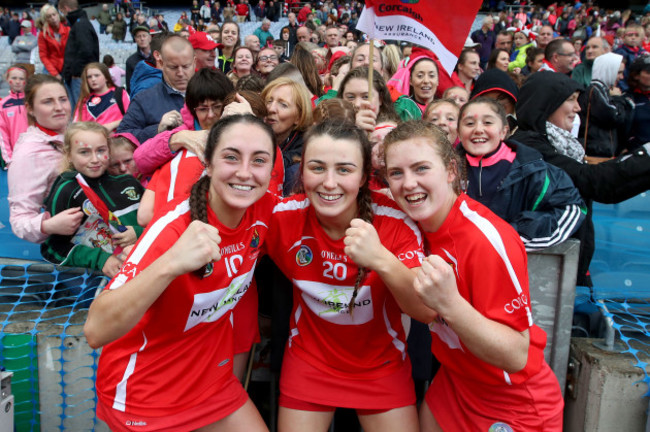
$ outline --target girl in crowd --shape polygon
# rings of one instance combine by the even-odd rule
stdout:
[[[107,173],[109,162],[109,142],[108,131],[102,125],[92,122],[77,122],[67,129],[64,139],[64,171],[57,179],[46,201],[46,210],[53,216],[70,208],[83,208],[84,216],[78,230],[72,235],[51,235],[41,246],[41,253],[46,260],[54,264],[99,270],[109,277],[115,277],[122,264],[122,260],[117,256],[122,248],[134,244],[143,230],[137,223],[137,208],[144,189],[132,175],[125,175],[114,177]],[[118,218],[122,227],[119,232],[114,232],[109,225],[108,215],[98,211],[98,207],[103,205]],[[76,178],[80,173],[84,180]]]
[[[303,143],[303,133],[312,123],[312,108],[310,99],[306,88],[290,78],[282,77],[270,82],[265,88],[262,94],[267,110],[265,121],[273,130],[276,144],[281,152],[283,164],[279,167],[279,160],[276,166],[276,171],[282,170],[282,175],[274,174],[275,177],[284,178],[283,185],[284,195],[288,195],[294,188],[299,174],[298,170]]]
[[[462,107],[466,103],[467,103],[470,97],[470,93],[463,87],[454,86],[445,90],[442,95],[442,99],[452,99],[456,103],[458,107]]]
[[[227,21],[222,25],[221,32],[221,42],[223,46],[219,50],[219,55],[217,56],[218,62],[218,68],[223,72],[227,74],[231,69],[234,59],[233,55],[235,50],[241,45],[240,36],[240,30],[238,24],[233,21]]]
[[[63,146],[63,136],[70,121],[71,108],[66,91],[61,82],[51,75],[37,74],[30,78],[25,90],[25,107],[30,125],[25,133],[21,134],[16,144],[8,172],[10,222],[14,233],[17,237],[36,243],[41,243],[51,234],[71,235],[75,233],[83,215],[80,208],[71,208],[54,216],[46,212],[41,212],[44,201],[60,171]]]
[[[293,280],[294,301],[290,336],[284,356],[280,384],[279,431],[327,431],[336,407],[356,408],[362,427],[367,431],[391,430],[414,431],[418,429],[410,362],[405,351],[405,338],[400,319],[401,311],[385,285],[412,283],[414,275],[408,268],[419,265],[420,235],[414,224],[385,196],[371,193],[368,186],[371,159],[369,143],[364,133],[352,124],[338,121],[326,121],[313,127],[306,135],[301,166],[302,194],[296,195],[276,207],[269,232],[267,252],[286,276]],[[380,247],[387,252],[384,261],[365,259],[367,253],[356,240],[358,223],[371,223],[382,240]]]
[[[38,41],[39,55],[46,72],[60,80],[62,79],[63,61],[65,48],[68,39],[70,28],[61,23],[61,16],[56,8],[50,4],[46,4],[41,8],[40,15],[42,22],[42,28],[38,35]]]
[[[133,155],[134,154],[135,146],[129,139],[123,136],[118,135],[113,137],[109,140],[110,156],[108,169],[108,173],[114,176],[127,174],[131,175],[137,179],[141,176],[137,169]]]
[[[24,100],[25,96],[24,92],[28,76],[28,71],[23,66],[17,65],[10,66],[6,74],[6,79],[9,84],[10,91],[8,96],[0,100],[0,146],[2,159],[6,165],[12,161],[13,149],[20,135],[27,130],[28,124],[26,111],[24,105]]]
[[[469,102],[461,109],[458,132],[462,146],[458,149],[466,161],[467,181],[466,191],[469,196],[487,207],[511,225],[518,233],[527,250],[541,249],[561,243],[571,236],[585,220],[586,208],[579,193],[566,173],[544,161],[538,152],[516,142],[509,143],[503,142],[508,132],[506,116],[503,106],[493,99],[478,97]]]
[[[262,121],[252,116],[235,115],[221,120],[211,129],[204,155],[207,162],[207,174],[194,186],[191,196],[169,203],[168,210],[148,228],[111,284],[92,303],[84,329],[89,345],[95,348],[103,346],[97,373],[98,415],[113,430],[138,430],[142,423],[153,429],[196,430],[267,431],[264,422],[233,373],[233,338],[231,312],[249,286],[260,249],[265,240],[270,216],[277,199],[267,191],[275,154],[272,132]]]
[[[109,71],[111,77],[115,86],[122,86],[122,78],[126,76],[126,71],[120,67],[115,64],[114,59],[111,55],[105,55],[102,60],[102,63],[105,64]]]
[[[387,136],[384,144],[387,177],[392,195],[403,210],[418,223],[423,232],[430,254],[423,262],[412,286],[389,285],[403,310],[416,319],[429,324],[433,340],[432,349],[441,366],[427,392],[420,413],[420,426],[423,431],[457,431],[497,429],[561,431],[563,402],[557,379],[544,360],[545,333],[531,322],[526,255],[523,245],[514,229],[483,206],[461,192],[460,159],[442,131],[425,121],[402,123]],[[378,240],[368,228],[359,242],[370,245]],[[474,265],[480,255],[481,266]]]
[[[254,64],[254,55],[250,48],[244,46],[240,46],[233,51],[233,62],[230,71],[227,76],[233,83],[236,86],[239,79],[250,74]]]
[[[511,71],[515,73],[520,73],[521,69],[526,66],[526,53],[528,49],[535,47],[533,33],[528,29],[517,29],[514,34],[514,50],[510,58],[511,60],[508,66],[508,71]]]
[[[94,62],[86,65],[82,73],[83,78],[81,88],[78,105],[75,110],[74,121],[93,121],[105,126],[110,133],[118,127],[128,108],[130,100],[126,91],[120,87],[119,88],[114,84],[108,69],[103,63]]]
[[[460,109],[453,99],[439,99],[429,104],[424,112],[423,119],[439,127],[445,132],[450,143],[456,148],[458,144],[458,121]]]
[[[255,70],[265,79],[271,71],[279,64],[279,58],[276,52],[273,48],[264,48],[259,52],[255,66]]]
[[[488,60],[487,69],[491,69],[496,68],[501,70],[508,73],[508,68],[510,61],[510,57],[508,52],[504,49],[497,48],[492,51]]]
[[[373,89],[372,96],[368,99],[368,67],[364,66],[353,69],[343,78],[337,96],[352,103],[355,107],[357,111],[356,118],[356,123],[359,128],[369,133],[373,132],[377,123],[387,121],[399,122],[400,120],[395,111],[391,99],[389,91],[382,77],[378,73],[373,74]]]

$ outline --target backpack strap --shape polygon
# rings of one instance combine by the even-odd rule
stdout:
[[[123,102],[123,96],[124,88],[118,85],[115,89],[114,94],[118,107],[123,116],[125,115],[125,110]]]

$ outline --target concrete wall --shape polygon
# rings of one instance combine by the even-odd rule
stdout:
[[[604,351],[594,346],[595,339],[573,338],[571,345],[571,357],[577,368],[574,394],[567,392],[565,399],[565,407],[564,420],[565,432],[641,432],[646,431],[648,400],[644,395],[648,389],[646,384],[640,381],[644,376],[641,370],[633,365],[636,361],[630,354],[613,353]]]
[[[534,322],[547,333],[547,345],[545,351],[545,357],[558,379],[561,388],[564,392],[564,386],[568,361],[575,293],[575,288],[579,250],[579,242],[575,240],[569,240],[559,245],[537,252],[528,253],[529,282]]]

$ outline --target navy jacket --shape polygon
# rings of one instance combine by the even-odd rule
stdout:
[[[562,170],[545,162],[538,151],[514,142],[507,142],[501,145],[508,145],[517,155],[496,185],[480,185],[468,184],[468,195],[483,204],[511,225],[517,231],[527,250],[541,249],[561,243],[571,236],[580,227],[586,216],[586,206],[579,193],[566,173]],[[493,166],[467,167],[472,171],[481,171],[501,168]],[[480,191],[484,189],[492,189],[487,203]],[[483,179],[490,176],[474,174],[473,179]],[[463,149],[459,146],[459,151],[466,156]]]
[[[184,95],[173,89],[163,81],[148,89],[144,90],[135,95],[131,100],[129,107],[116,132],[120,133],[125,132],[132,134],[142,143],[156,135],[158,132],[158,126],[163,115],[168,112],[175,110],[180,111],[184,104]]]

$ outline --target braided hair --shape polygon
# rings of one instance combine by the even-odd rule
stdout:
[[[250,114],[244,114],[242,115],[233,115],[221,119],[213,125],[209,133],[204,153],[204,159],[208,165],[211,164],[215,152],[221,141],[223,134],[231,127],[238,124],[243,124],[249,126],[256,126],[262,129],[269,137],[272,144],[274,141],[274,136],[271,128],[260,119]],[[210,177],[206,175],[201,177],[192,187],[189,199],[191,219],[198,220],[207,224],[208,222],[208,193],[210,186]],[[205,273],[207,265],[195,271],[196,276],[202,277]],[[275,161],[276,153],[276,146],[273,144],[273,162]]]
[[[327,136],[333,140],[349,140],[358,143],[362,156],[362,171],[366,176],[366,180],[359,190],[357,197],[358,217],[368,223],[372,223],[374,213],[372,207],[372,199],[368,181],[368,177],[372,169],[371,160],[371,145],[368,140],[366,133],[361,130],[352,122],[330,119],[324,121],[314,126],[305,134],[302,158],[303,162],[305,159],[305,152],[310,142],[314,139],[321,136]],[[355,301],[359,290],[367,274],[367,269],[359,267],[351,299],[348,306],[351,317],[355,306]],[[300,192],[305,192],[301,185]],[[300,172],[303,172],[302,166]]]

